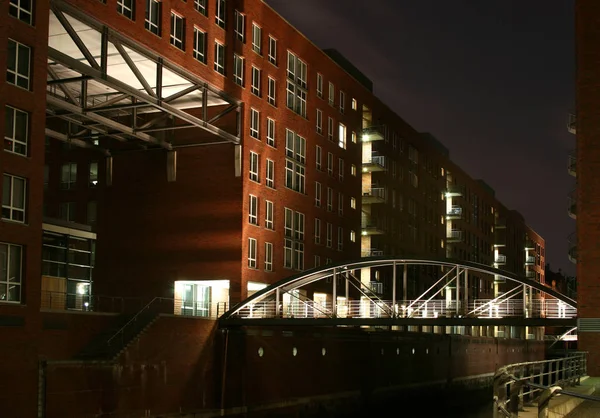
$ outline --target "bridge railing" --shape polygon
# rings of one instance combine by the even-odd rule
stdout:
[[[518,412],[524,405],[537,403],[540,415],[545,410],[552,395],[560,393],[572,396],[581,396],[578,394],[566,391],[561,388],[579,384],[582,377],[587,375],[587,352],[576,352],[570,354],[566,357],[557,359],[513,364],[505,366],[497,370],[494,377],[493,394],[494,405],[493,406],[494,418],[510,418],[518,416]]]
[[[388,318],[393,316],[400,317],[428,318],[445,317],[457,315],[465,315],[486,318],[523,317],[525,308],[522,299],[511,299],[497,303],[487,299],[479,299],[472,301],[465,307],[459,305],[458,311],[455,300],[436,299],[427,301],[414,300],[396,301],[395,306],[391,300],[364,299],[360,300],[347,300],[343,297],[338,299],[335,306],[330,299],[312,300],[292,294],[288,297],[282,297],[277,311],[275,301],[271,300],[254,303],[239,312],[239,316],[243,318],[272,318],[276,317],[291,318],[313,318],[326,317],[355,318]],[[575,309],[555,299],[535,300],[527,305],[528,317],[537,318],[572,318],[576,316]]]

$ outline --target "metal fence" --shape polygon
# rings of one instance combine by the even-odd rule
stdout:
[[[562,388],[579,384],[581,377],[587,375],[587,352],[574,352],[563,358],[533,362],[519,363],[505,366],[497,370],[494,377],[493,395],[494,403],[493,410],[495,418],[516,418],[520,409],[525,405],[533,405],[537,403],[540,413],[547,408],[551,395],[561,393],[567,395],[580,397],[585,396],[563,390]]]

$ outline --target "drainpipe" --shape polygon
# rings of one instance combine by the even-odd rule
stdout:
[[[228,343],[228,329],[224,329],[225,337],[224,356],[222,370],[222,376],[221,399],[221,411],[223,411],[225,406],[225,402],[226,380],[227,365]],[[44,417],[39,417],[42,418]]]
[[[46,379],[47,361],[43,360],[40,360],[38,366],[38,411],[37,418],[46,418]]]

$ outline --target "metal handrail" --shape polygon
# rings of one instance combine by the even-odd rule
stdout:
[[[137,320],[138,317],[146,310],[150,308],[150,307],[155,301],[164,299],[166,298],[159,297],[155,297],[139,311],[122,327],[110,338],[107,340],[107,344],[110,345],[112,340],[118,336],[120,333],[121,337],[123,337],[124,331],[130,324]]]

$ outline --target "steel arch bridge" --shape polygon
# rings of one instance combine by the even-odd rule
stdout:
[[[291,276],[264,288],[233,307],[219,318],[221,327],[252,325],[310,325],[431,326],[576,326],[577,308],[576,301],[536,281],[485,265],[460,260],[390,257],[368,257],[353,261],[343,262],[309,270]],[[441,272],[441,277],[416,299],[406,300],[408,266],[428,266],[438,268]],[[469,296],[469,279],[475,275],[484,275],[494,278],[494,283],[504,283],[505,291],[496,293],[494,299],[477,299]],[[388,297],[384,300],[382,289],[374,283],[361,280],[360,271],[368,268],[392,267],[391,292],[386,292]],[[398,294],[399,280],[402,280],[402,294]]]

